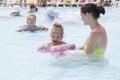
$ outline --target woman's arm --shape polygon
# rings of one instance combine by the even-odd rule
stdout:
[[[86,50],[85,51],[86,54],[93,54],[94,52],[95,47],[96,49],[97,39],[97,32],[93,31],[93,33],[92,31],[88,39],[86,44],[87,46]]]

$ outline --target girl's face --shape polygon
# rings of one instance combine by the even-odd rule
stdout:
[[[34,16],[29,16],[27,20],[28,25],[35,25],[36,21],[36,20]]]
[[[51,38],[53,45],[59,45],[61,43],[62,37],[60,34],[56,33],[52,33],[51,36]]]

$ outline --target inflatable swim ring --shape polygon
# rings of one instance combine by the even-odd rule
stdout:
[[[42,30],[33,30],[30,32],[35,33],[42,32]],[[26,25],[23,25],[19,26],[20,29],[25,28],[28,26]]]
[[[49,52],[54,52],[52,53],[60,52],[61,53],[67,50],[71,50],[70,44],[69,46],[68,44],[66,45],[54,46],[50,48]]]

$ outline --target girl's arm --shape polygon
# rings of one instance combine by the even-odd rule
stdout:
[[[50,48],[49,44],[45,44],[41,46],[36,50],[41,51],[46,51]]]
[[[40,50],[44,49],[44,46],[39,46],[41,47],[38,47],[37,51],[42,51]]]
[[[27,31],[29,29],[27,28],[23,28],[15,31],[18,32]]]
[[[48,28],[46,27],[38,27],[39,30],[48,31]]]

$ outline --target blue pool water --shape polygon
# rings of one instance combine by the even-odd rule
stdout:
[[[104,26],[107,32],[108,38],[108,46],[105,55],[107,61],[99,62],[91,62],[85,63],[81,60],[73,59],[75,60],[66,60],[68,59],[60,60],[56,60],[52,55],[48,54],[40,54],[40,52],[37,52],[37,48],[41,45],[50,41],[50,30],[54,22],[46,22],[45,19],[44,15],[46,10],[46,8],[39,8],[39,11],[35,14],[37,17],[37,24],[43,25],[49,28],[49,32],[42,32],[34,34],[33,34],[29,32],[23,32],[19,33],[14,31],[19,28],[20,25],[22,25],[26,24],[26,19],[29,14],[28,12],[29,8],[23,8],[20,17],[13,17],[9,16],[10,11],[11,12],[12,8],[7,8],[1,7],[0,10],[0,40],[0,80],[120,80],[120,61],[119,63],[120,57],[119,51],[120,47],[120,26],[119,28],[120,24],[119,22],[120,18],[120,12],[119,7],[117,8],[110,7],[106,8],[106,14],[101,16],[100,20],[99,18],[100,23]],[[64,27],[64,38],[63,40],[69,43],[75,43],[77,47],[81,46],[85,41],[90,31],[89,27],[84,25],[83,24],[80,18],[79,11],[80,13],[80,8],[53,8],[60,13],[59,14],[59,15],[62,19],[61,23]],[[3,14],[3,11],[5,11],[5,14]]]

